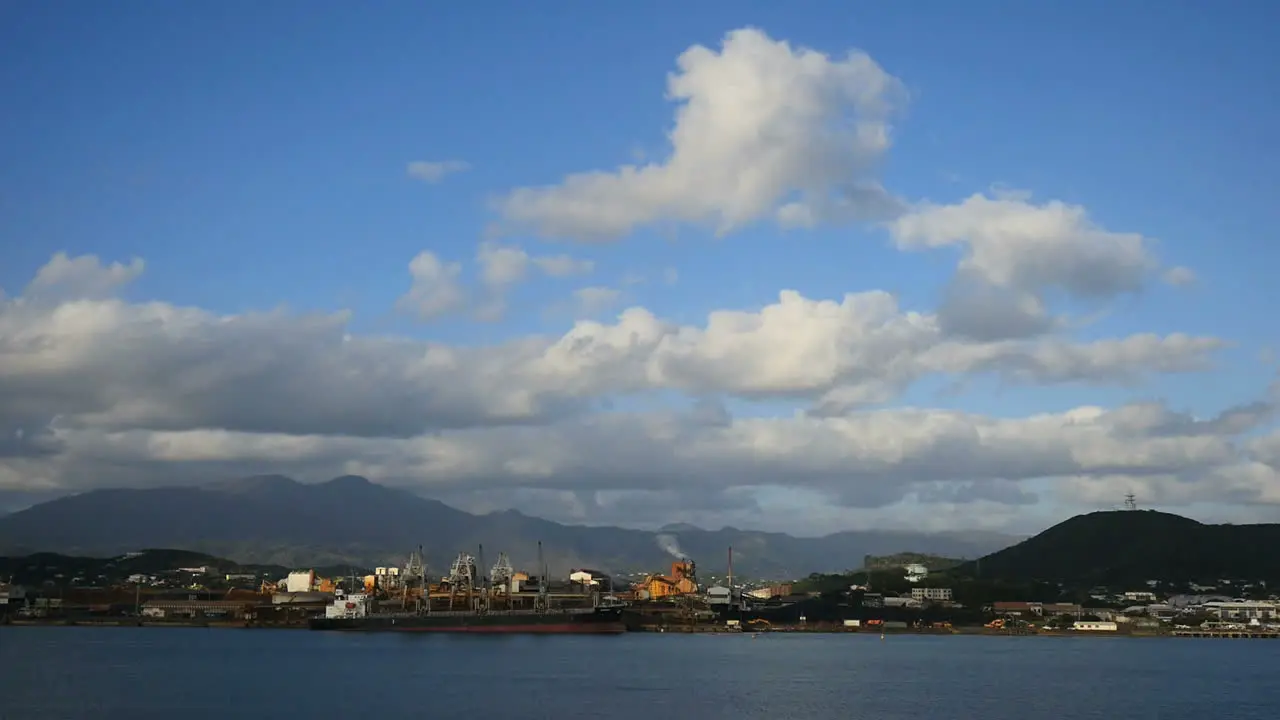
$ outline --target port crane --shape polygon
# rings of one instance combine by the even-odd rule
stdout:
[[[421,545],[417,550],[411,553],[405,566],[401,582],[402,586],[402,608],[407,607],[411,582],[416,582],[421,591],[422,597],[422,604],[428,606],[427,597],[429,593],[427,578],[427,570]]]
[[[476,559],[468,553],[461,552],[452,563],[449,576],[447,581],[449,586],[449,607],[453,610],[457,599],[465,596],[466,608],[471,608],[474,602],[478,576]]]
[[[499,553],[497,561],[490,570],[490,583],[493,589],[500,591],[509,609],[512,604],[511,590],[515,571],[507,553]]]

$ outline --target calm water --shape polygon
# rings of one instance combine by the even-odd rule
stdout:
[[[706,636],[635,634],[613,637],[469,637],[332,634],[301,631],[54,627],[0,629],[0,718],[188,719],[277,718],[579,718],[814,718],[1031,720],[1177,718],[1219,720],[1280,719],[1280,641],[1250,641],[1014,638],[817,635]]]

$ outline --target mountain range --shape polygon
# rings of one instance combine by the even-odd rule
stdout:
[[[262,475],[195,487],[96,490],[52,500],[0,518],[0,554],[14,555],[40,551],[97,556],[115,555],[145,548],[163,547],[205,552],[241,562],[293,566],[352,564],[367,566],[401,563],[420,544],[432,569],[442,573],[460,550],[474,553],[482,543],[490,559],[505,551],[518,567],[534,567],[539,541],[552,572],[565,572],[571,567],[591,567],[615,573],[665,569],[675,555],[688,554],[704,573],[723,573],[729,546],[733,548],[735,572],[757,578],[793,578],[816,572],[835,572],[859,567],[865,556],[909,551],[956,557],[979,557],[1017,542],[1022,538],[987,532],[932,533],[870,530],[842,532],[815,538],[728,528],[712,531],[685,525],[669,526],[659,531],[561,524],[509,510],[477,516],[401,489],[382,486],[353,475],[315,484],[302,484],[284,476]]]

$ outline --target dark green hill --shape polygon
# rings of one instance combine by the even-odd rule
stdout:
[[[1280,524],[1234,525],[1208,525],[1177,515],[1148,510],[1144,511],[1103,511],[1076,516],[1020,543],[954,569],[949,575],[1013,582],[1039,580],[1065,583],[1077,586],[1131,584],[1152,580],[1175,582],[1196,581],[1212,583],[1220,579],[1280,581]]]

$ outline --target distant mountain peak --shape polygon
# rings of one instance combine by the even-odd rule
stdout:
[[[343,475],[332,479],[322,484],[337,487],[371,487],[376,485],[367,478],[357,475]]]
[[[0,519],[0,553],[47,551],[113,556],[143,548],[172,548],[233,558],[239,562],[305,566],[329,564],[375,566],[403,562],[405,552],[424,545],[428,563],[437,568],[452,561],[457,548],[504,548],[517,565],[532,566],[541,543],[545,562],[553,569],[575,567],[661,569],[669,567],[668,539],[639,529],[559,524],[512,509],[484,515],[471,514],[403,488],[384,486],[359,476],[346,476],[319,483],[301,483],[281,475],[258,475],[201,486],[185,485],[164,488],[101,490],[39,504]],[[841,569],[853,558],[911,549],[959,555],[982,555],[1005,543],[967,544],[923,534],[846,533],[825,538],[795,538],[782,534],[745,531],[731,537],[679,523],[664,529],[678,538],[679,551],[719,569],[725,562],[729,543],[746,552],[735,552],[735,570],[756,577],[783,578]]]
[[[694,532],[702,531],[703,529],[688,523],[673,523],[662,526],[659,531],[665,533]]]
[[[256,492],[272,490],[289,489],[299,486],[298,482],[286,476],[274,474],[266,474],[219,481],[205,485],[205,489],[223,492]]]

